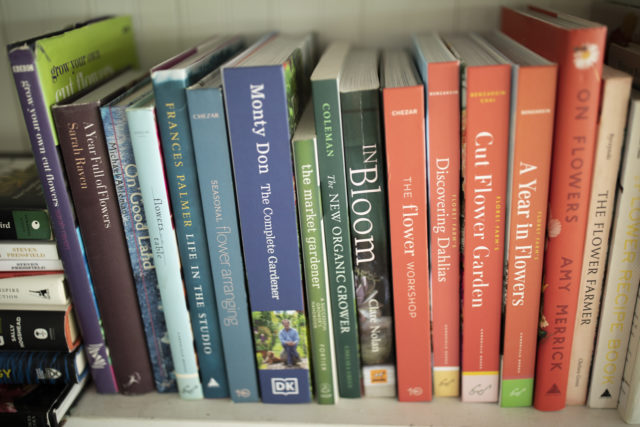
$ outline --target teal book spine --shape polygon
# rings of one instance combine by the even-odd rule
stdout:
[[[324,220],[324,230],[327,254],[327,262],[331,296],[331,303],[336,353],[336,366],[339,382],[340,397],[356,398],[361,396],[360,356],[358,338],[358,330],[354,281],[349,214],[340,107],[340,97],[337,79],[312,80],[312,88],[318,147],[318,157]]]
[[[137,166],[143,204],[148,215],[148,228],[167,329],[179,395],[185,399],[201,399],[203,395],[202,385],[199,376],[190,316],[187,306],[182,276],[177,242],[172,220],[166,183],[162,160],[162,155],[153,104],[139,108],[135,106],[128,108],[126,112],[128,120],[132,147]]]
[[[311,345],[311,358],[316,397],[319,404],[334,404],[337,400],[337,383],[334,370],[335,363],[334,356],[335,352],[331,319],[330,300],[325,245],[322,220],[322,208],[317,158],[316,137],[304,137],[300,140],[294,135],[293,150],[297,199],[301,237],[305,283]],[[313,114],[309,106],[309,127],[313,128]],[[306,120],[304,115],[301,124]]]
[[[218,313],[231,398],[236,402],[252,402],[259,401],[258,383],[256,371],[255,359],[249,355],[253,354],[253,340],[249,311],[237,213],[230,154],[223,102],[222,90],[221,86],[201,88],[194,86],[187,90],[187,95],[198,176],[204,211],[204,217],[211,259],[215,293],[218,305]]]

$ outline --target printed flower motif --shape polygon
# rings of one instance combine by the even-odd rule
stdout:
[[[550,238],[554,238],[558,236],[561,232],[562,230],[562,225],[559,219],[551,218],[548,222],[548,226],[547,231],[549,239]]]
[[[587,69],[591,67],[598,61],[599,55],[599,50],[597,44],[585,44],[574,49],[573,60],[574,64],[578,69],[582,70]]]

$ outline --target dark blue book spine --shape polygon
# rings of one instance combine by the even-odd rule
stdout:
[[[34,61],[33,52],[28,49],[17,49],[10,52],[9,56],[22,108],[45,197],[60,256],[63,263],[83,340],[88,361],[97,390],[102,393],[114,393],[118,390],[103,334],[100,316],[94,297],[88,269],[86,265],[81,244],[76,234],[75,217],[70,197],[68,193],[60,154],[57,149],[53,132],[53,125],[49,119],[48,108],[44,100]]]
[[[153,372],[156,389],[161,392],[176,392],[177,388],[165,321],[158,285],[154,261],[138,177],[138,173],[131,145],[128,123],[124,106],[105,106],[100,109],[111,166],[125,235],[143,324]]]
[[[259,377],[262,401],[272,403],[297,403],[311,401],[308,359],[304,357],[307,340],[294,187],[290,129],[284,68],[279,66],[223,68],[223,76],[227,118],[228,120],[243,246],[252,316],[259,369]],[[288,326],[298,330],[299,342],[296,349],[301,359],[297,367],[284,367],[269,363],[270,358],[290,358],[286,351],[278,354],[279,345],[271,346],[283,334],[284,318]]]
[[[86,366],[81,366],[84,362],[78,363],[81,357],[76,353],[84,351],[81,346],[77,351],[71,352],[39,351],[0,351],[0,384],[38,384],[75,383],[82,379],[87,373]]]
[[[229,395],[213,286],[213,282],[200,194],[188,115],[185,88],[187,83],[185,79],[161,78],[154,72],[153,78],[158,124],[161,136],[168,185],[175,223],[176,233],[188,296],[189,306],[203,388],[204,397],[225,397]]]
[[[250,402],[259,400],[255,359],[247,355],[253,355],[252,335],[250,322],[240,238],[230,155],[221,87],[188,89],[187,94],[194,148],[198,170],[198,176],[204,209],[204,216],[209,246],[220,325],[231,397],[235,402]]]

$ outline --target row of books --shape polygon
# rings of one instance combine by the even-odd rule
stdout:
[[[559,409],[565,406],[574,326],[596,316],[593,304],[589,314],[576,317],[581,264],[594,267],[585,246],[592,173],[607,183],[612,200],[620,157],[624,176],[633,155],[620,155],[631,80],[612,70],[601,71],[606,27],[556,14],[504,9],[501,30],[533,50],[529,51],[503,34],[414,37],[414,57],[401,50],[384,52],[378,74],[378,52],[332,43],[314,67],[311,38],[269,34],[244,51],[239,37],[216,37],[151,69],[151,78],[126,70],[95,90],[63,101],[92,81],[135,65],[130,22],[122,17],[98,21],[65,33],[10,46],[10,57],[74,303],[92,292],[74,223],[76,213],[98,304],[77,315],[84,335],[95,345],[93,355],[105,349],[102,331],[90,322],[102,318],[116,379],[91,364],[98,391],[146,391],[152,367],[174,372],[180,394],[186,398],[232,396],[235,401],[252,401],[260,394],[264,402],[303,402],[311,399],[309,359],[319,403],[332,403],[340,396],[377,395],[431,401],[432,382],[437,395],[461,395],[464,401],[497,401],[500,387],[504,406],[526,406],[532,403],[541,410]],[[167,358],[147,358],[142,324],[151,325],[142,301],[155,289],[164,311],[173,367],[167,370]],[[601,78],[605,79],[600,132],[607,116],[618,137],[603,136],[613,166],[598,166],[595,148]],[[630,244],[623,244],[629,292],[638,291]],[[506,285],[502,387],[499,382],[503,272]],[[156,277],[134,293],[146,261]],[[540,342],[536,345],[543,262],[545,271]],[[57,51],[62,55],[47,67],[37,53]],[[634,198],[632,183],[618,197],[619,205]],[[627,345],[619,338],[616,353],[625,355]],[[549,238],[544,247],[548,200]],[[118,34],[128,38],[117,44],[109,39]],[[459,323],[462,278],[462,340]],[[65,187],[65,170],[74,204]],[[630,138],[625,150],[636,150]],[[606,180],[599,167],[614,177]]]

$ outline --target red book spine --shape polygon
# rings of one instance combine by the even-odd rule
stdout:
[[[540,410],[558,410],[565,407],[567,385],[583,255],[594,153],[602,68],[606,31],[604,26],[574,29],[566,29],[506,8],[502,12],[502,29],[506,34],[548,59],[558,64],[556,115],[552,158],[547,231],[548,238],[544,262],[545,277],[543,284],[542,305],[536,367],[534,406]]]
[[[396,336],[397,380],[399,401],[430,401],[432,397],[429,295],[427,225],[426,164],[424,100],[424,87],[418,86],[387,88],[383,89],[383,109],[385,129],[392,270],[394,301],[394,316]]]
[[[466,67],[466,106],[463,110],[463,117],[466,113],[466,127],[463,119],[463,187],[465,199],[464,217],[463,298],[462,368],[462,401],[497,402],[499,388],[500,338],[504,250],[504,226],[506,203],[506,185],[509,130],[511,69],[508,64]]]
[[[430,212],[430,239],[431,245],[430,256],[431,266],[432,328],[434,376],[434,391],[436,396],[458,396],[460,384],[460,105],[459,90],[460,84],[459,61],[432,63],[428,64],[427,113],[428,118],[427,143],[429,168],[428,193]]]

